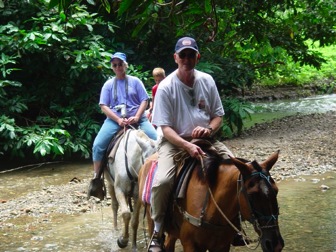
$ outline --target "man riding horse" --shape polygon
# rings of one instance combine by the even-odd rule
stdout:
[[[195,67],[200,58],[199,49],[195,40],[189,37],[183,37],[177,41],[175,48],[174,59],[179,68],[169,75],[161,82],[156,94],[156,100],[153,111],[153,119],[152,123],[162,128],[163,137],[158,145],[158,168],[153,183],[151,195],[151,216],[154,221],[154,230],[148,251],[163,251],[163,230],[165,215],[168,206],[170,195],[173,189],[176,171],[175,164],[173,157],[179,151],[184,150],[188,152],[190,156],[198,159],[205,154],[199,146],[189,141],[193,139],[204,138],[209,139],[221,128],[224,111],[220,97],[214,80],[209,74],[196,70]],[[213,146],[224,157],[233,156],[230,150],[222,143],[216,140],[211,139]]]

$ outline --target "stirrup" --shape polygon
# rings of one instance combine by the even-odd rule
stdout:
[[[161,239],[159,233],[154,231],[147,251],[150,252],[165,252],[164,243],[164,235],[162,235]]]

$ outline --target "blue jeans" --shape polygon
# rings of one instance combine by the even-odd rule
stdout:
[[[113,137],[121,128],[117,123],[109,118],[107,118],[104,122],[94,141],[92,151],[92,155],[93,161],[101,161],[110,142]],[[149,121],[146,116],[142,116],[139,121],[140,129],[144,131],[150,139],[156,140],[157,138],[157,133],[155,129],[151,123]]]

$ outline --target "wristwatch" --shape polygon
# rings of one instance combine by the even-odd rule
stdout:
[[[208,125],[207,129],[210,130],[210,136],[212,136],[213,130],[213,128],[209,126]]]

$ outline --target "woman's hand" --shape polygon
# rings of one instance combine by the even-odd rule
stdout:
[[[131,117],[128,118],[124,120],[126,120],[126,124],[128,124],[129,125],[138,123],[139,119],[139,117],[135,116]]]
[[[119,118],[117,123],[119,123],[117,124],[121,127],[125,127],[127,124],[128,126],[127,119],[123,118]]]

